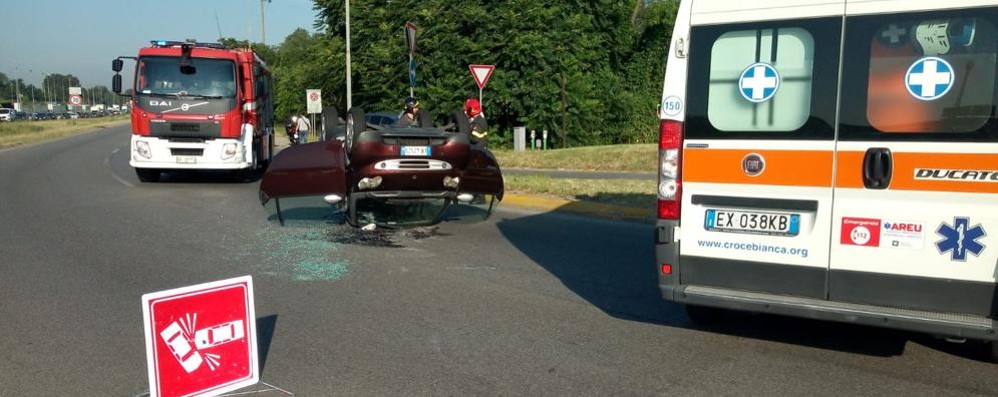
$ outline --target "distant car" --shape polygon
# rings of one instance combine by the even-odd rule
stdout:
[[[368,124],[378,126],[386,127],[390,126],[394,126],[397,122],[399,118],[399,113],[393,112],[377,112],[365,114],[365,119]]]
[[[68,112],[67,113],[67,118],[72,119],[79,119],[80,117],[81,116],[77,113],[72,111]]]
[[[6,108],[0,108],[0,121],[7,121],[9,122],[14,120],[16,116],[15,113],[14,109]]]
[[[330,204],[345,205],[347,223],[355,227],[367,224],[391,226],[432,224],[440,221],[449,204],[484,204],[486,217],[503,198],[504,186],[501,171],[493,154],[481,144],[471,144],[468,120],[462,111],[452,113],[448,127],[435,127],[424,108],[420,127],[410,128],[389,127],[361,121],[370,120],[360,108],[354,108],[346,115],[344,137],[314,143],[294,146],[284,150],[275,158],[264,176],[260,186],[261,204],[277,198],[278,217],[283,221],[279,198],[302,196],[321,196]],[[339,129],[339,119],[333,107],[323,113],[323,123],[329,132]]]

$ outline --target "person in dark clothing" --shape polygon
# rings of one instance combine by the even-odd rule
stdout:
[[[480,102],[477,99],[471,98],[465,102],[464,109],[465,114],[468,116],[471,129],[471,139],[473,143],[480,143],[485,147],[487,143],[488,133],[488,126],[482,110]]]
[[[413,97],[407,97],[404,103],[404,111],[399,117],[397,124],[398,127],[419,127],[418,113],[420,112],[420,103]]]

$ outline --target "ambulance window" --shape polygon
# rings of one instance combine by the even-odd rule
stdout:
[[[694,27],[691,33],[691,52],[688,76],[687,137],[703,139],[832,139],[834,134],[835,103],[827,99],[836,97],[840,40],[842,21],[840,17],[818,19],[764,22]]]
[[[996,87],[996,67],[998,59],[998,8],[860,17],[851,18],[847,24],[846,54],[865,54],[844,60],[841,140],[916,140],[920,141],[993,140],[998,137],[995,109],[998,98]]]
[[[708,94],[708,118],[715,127],[723,131],[795,131],[805,123],[810,113],[810,101],[813,65],[814,39],[808,32],[799,28],[738,31],[725,33],[714,42],[711,52],[710,75]]]

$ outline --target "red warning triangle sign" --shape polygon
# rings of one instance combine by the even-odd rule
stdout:
[[[469,68],[476,82],[480,89],[484,89],[487,82],[495,68],[495,65],[479,65],[471,64]]]

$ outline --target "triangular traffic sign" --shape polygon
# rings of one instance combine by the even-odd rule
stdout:
[[[484,89],[485,86],[495,68],[495,65],[477,65],[471,64],[469,68],[476,82],[480,89]]]

